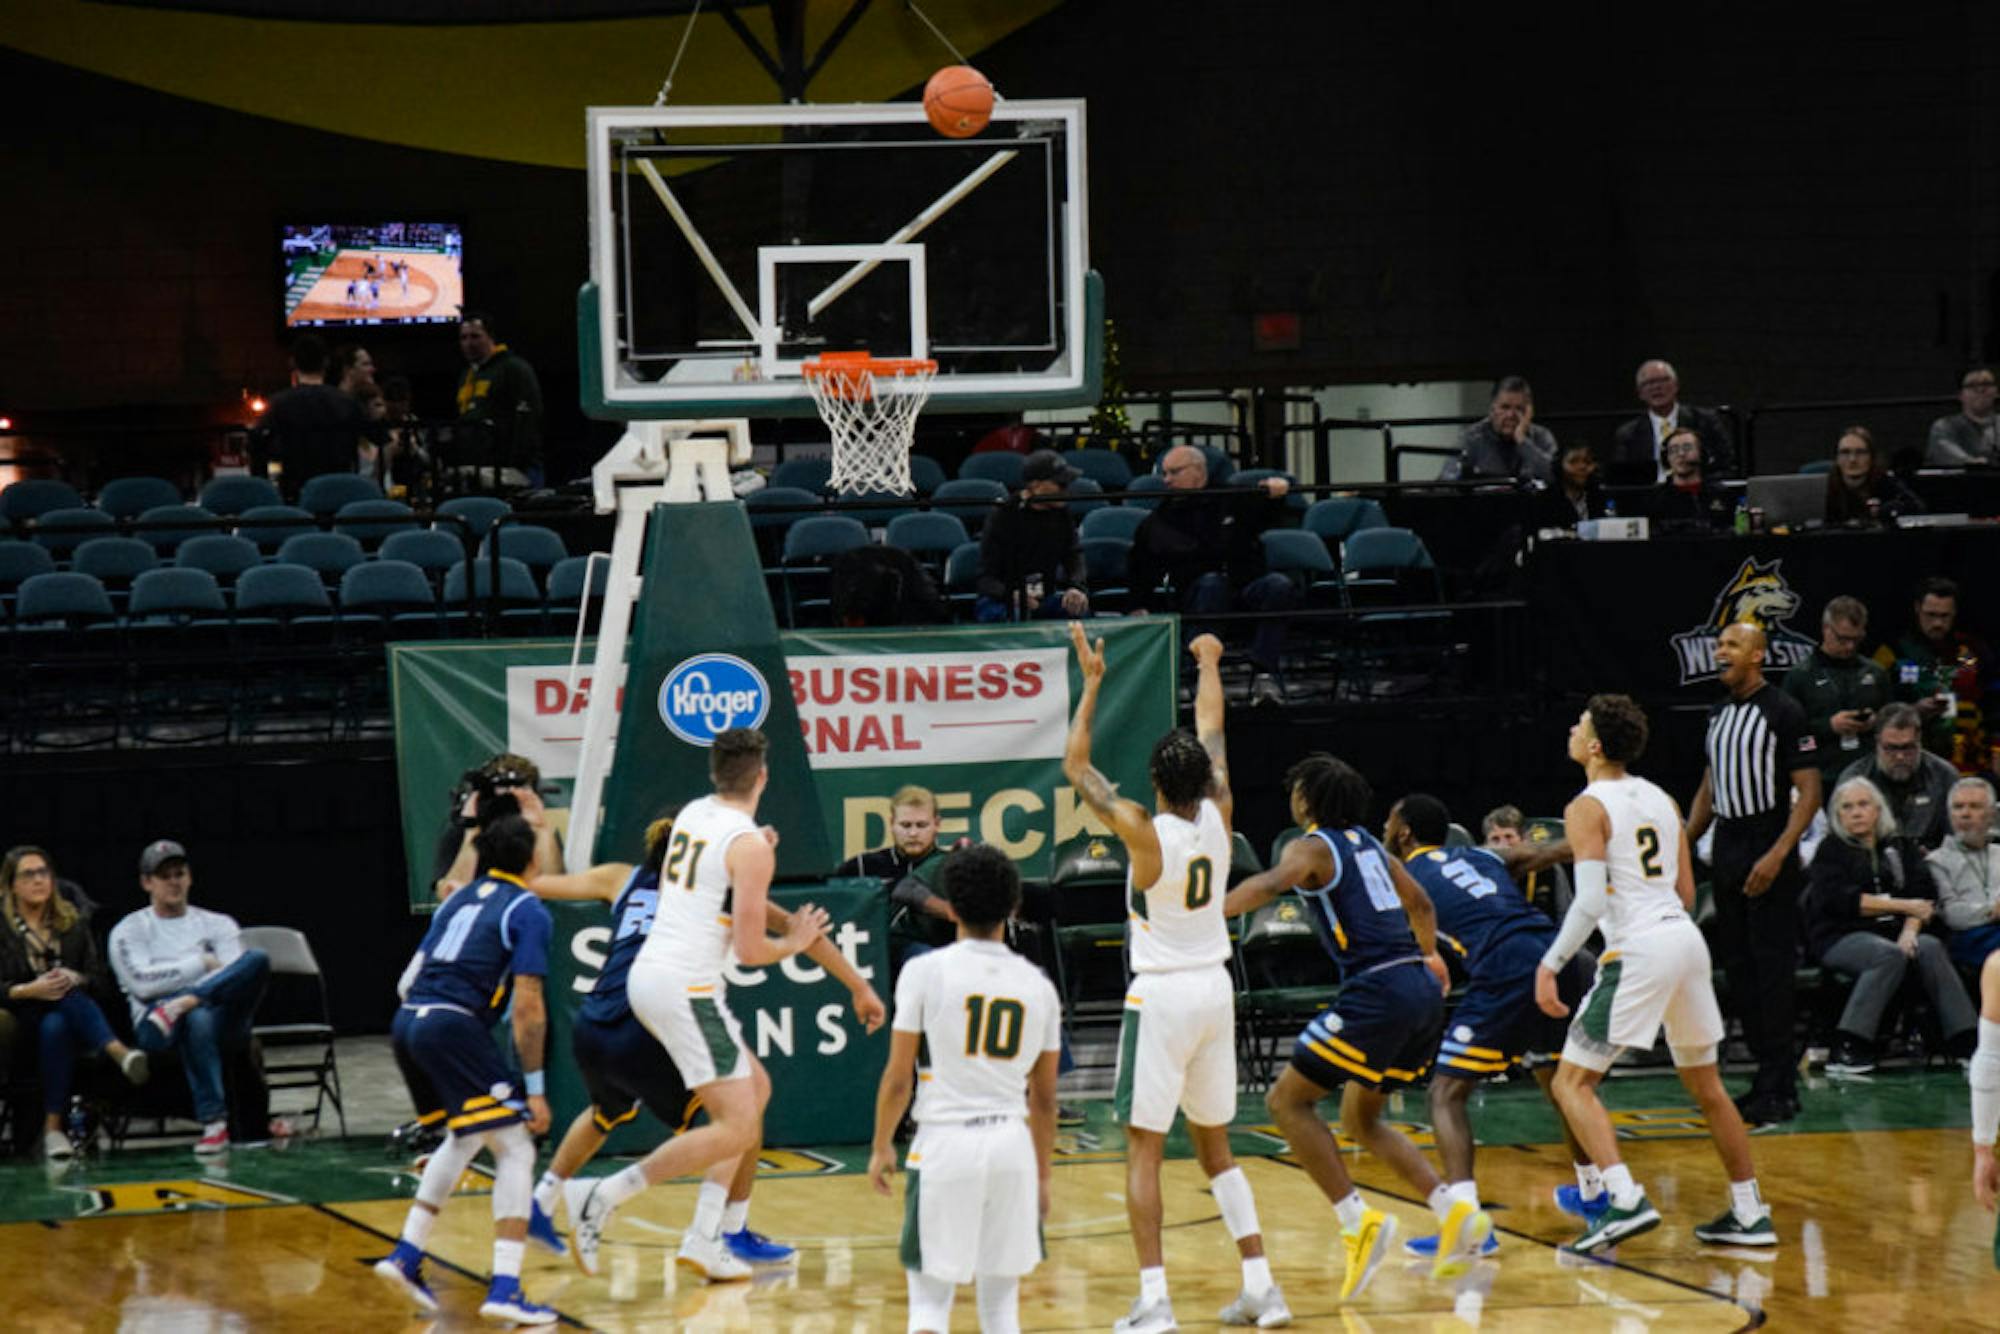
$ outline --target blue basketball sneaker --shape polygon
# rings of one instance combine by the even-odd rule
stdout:
[[[781,1264],[794,1260],[796,1248],[773,1241],[764,1235],[746,1227],[739,1231],[723,1234],[722,1239],[731,1255],[748,1264],[759,1265]]]
[[[398,1241],[394,1251],[374,1264],[373,1269],[377,1275],[397,1288],[414,1304],[426,1313],[436,1313],[440,1305],[422,1277],[422,1252],[405,1241]]]
[[[536,1201],[532,1204],[527,1231],[528,1238],[556,1256],[566,1256],[568,1252],[563,1239],[558,1233],[551,1217]]]
[[[1595,1199],[1584,1201],[1579,1187],[1573,1184],[1557,1186],[1553,1193],[1554,1202],[1561,1211],[1591,1223],[1600,1218],[1610,1205],[1609,1191],[1602,1191]]]
[[[481,1316],[490,1319],[508,1321],[521,1325],[546,1325],[555,1323],[560,1316],[554,1308],[529,1301],[523,1292],[518,1277],[507,1276],[493,1278],[486,1298],[478,1310]]]

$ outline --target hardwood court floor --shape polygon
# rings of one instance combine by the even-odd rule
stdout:
[[[1808,1131],[1757,1137],[1758,1168],[1785,1243],[1774,1254],[1699,1247],[1687,1229],[1722,1209],[1721,1170],[1671,1080],[1618,1081],[1628,1158],[1667,1222],[1605,1263],[1559,1260],[1553,1245],[1575,1230],[1547,1197],[1569,1175],[1560,1150],[1526,1136],[1481,1151],[1482,1192],[1498,1207],[1502,1252],[1458,1283],[1433,1282],[1424,1267],[1394,1257],[1358,1301],[1343,1309],[1335,1297],[1341,1265],[1329,1210],[1303,1173],[1279,1155],[1246,1159],[1275,1271],[1302,1327],[1362,1331],[1466,1330],[1666,1331],[1752,1328],[1849,1330],[2000,1329],[2000,1279],[1992,1265],[1993,1220],[1971,1202],[1965,1132],[1957,1128],[1878,1129],[1887,1121],[1963,1119],[1963,1080],[1936,1074],[1855,1098],[1809,1095]],[[36,1219],[0,1225],[0,1326],[25,1330],[471,1330],[489,1261],[490,1213],[477,1179],[449,1205],[432,1241],[432,1281],[446,1309],[435,1322],[416,1318],[362,1263],[387,1251],[413,1183],[373,1146],[350,1143],[236,1155],[211,1172],[184,1151],[119,1156],[49,1179],[39,1167],[0,1171],[0,1216]],[[531,1248],[525,1286],[578,1325],[607,1330],[900,1331],[906,1313],[896,1251],[901,1202],[874,1196],[843,1149],[821,1155],[776,1154],[754,1200],[753,1225],[802,1247],[797,1269],[752,1284],[709,1287],[676,1280],[670,1258],[693,1202],[692,1186],[663,1186],[623,1210],[607,1237],[605,1274],[594,1279]],[[1135,1294],[1114,1135],[1096,1126],[1065,1139],[1044,1266],[1022,1286],[1026,1330],[1106,1330]],[[1233,1250],[1195,1165],[1180,1159],[1166,1169],[1167,1256],[1176,1312],[1186,1327],[1207,1328],[1238,1286]],[[1361,1185],[1396,1215],[1406,1237],[1431,1229],[1402,1183],[1365,1155],[1351,1160]],[[1543,1113],[1511,1089],[1488,1097],[1481,1124],[1530,1126]],[[1237,1127],[1240,1149],[1270,1148],[1248,1106]],[[974,1328],[970,1291],[962,1292],[955,1327]]]

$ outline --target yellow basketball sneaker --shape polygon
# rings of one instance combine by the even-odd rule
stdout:
[[[1342,1237],[1346,1259],[1346,1269],[1340,1293],[1341,1300],[1345,1301],[1360,1294],[1372,1278],[1392,1245],[1397,1227],[1395,1218],[1375,1209],[1368,1208],[1356,1228],[1343,1230]]]
[[[1441,1227],[1431,1272],[1433,1278],[1452,1278],[1462,1275],[1479,1256],[1492,1233],[1492,1223],[1489,1215],[1472,1203],[1460,1200],[1453,1203]]]

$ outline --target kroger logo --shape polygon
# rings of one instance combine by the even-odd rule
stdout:
[[[770,692],[764,676],[750,663],[728,654],[705,654],[682,661],[666,677],[659,691],[658,706],[662,719],[676,736],[696,746],[711,746],[717,734],[733,728],[756,728],[764,722],[769,708]]]

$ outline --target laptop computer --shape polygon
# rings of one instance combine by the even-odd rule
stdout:
[[[1763,525],[1766,531],[1782,527],[1794,530],[1825,525],[1827,510],[1828,477],[1824,474],[1785,474],[1750,477],[1745,485],[1749,508],[1763,512]]]

